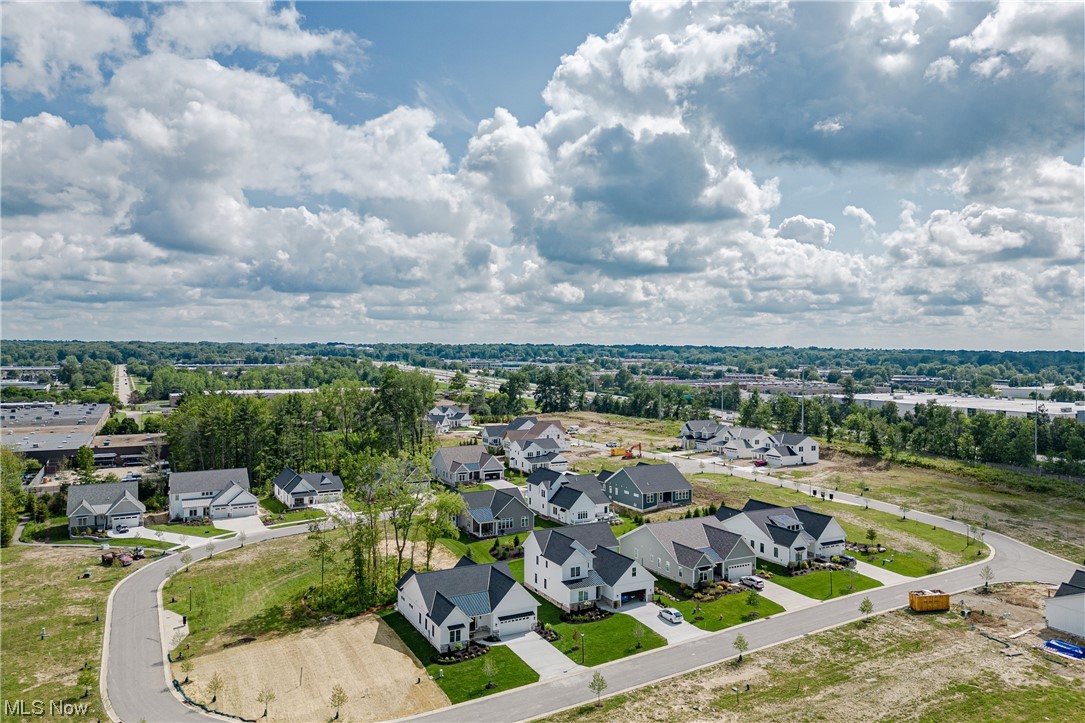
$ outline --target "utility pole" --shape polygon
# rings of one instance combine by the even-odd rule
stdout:
[[[662,382],[660,379],[657,383],[658,396],[657,401],[657,415],[659,419],[662,419],[662,407],[661,396]]]
[[[805,375],[806,367],[804,366],[800,372],[801,384],[801,426],[800,433],[805,435]]]
[[[1034,465],[1038,459],[1038,425],[1039,427],[1038,395],[1034,400],[1035,405],[1034,418],[1034,454],[1033,461]]]

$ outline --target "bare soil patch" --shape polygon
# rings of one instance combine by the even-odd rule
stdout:
[[[1059,706],[1085,702],[1085,663],[1054,662],[1036,649],[1043,636],[1029,633],[1010,641],[1008,649],[979,632],[1003,639],[1023,629],[1043,630],[1043,609],[1038,606],[1049,590],[1043,585],[1000,586],[990,595],[967,594],[953,597],[954,610],[943,614],[918,614],[900,611],[819,634],[747,656],[742,666],[726,663],[623,695],[602,710],[588,705],[547,719],[553,721],[729,721],[748,720],[787,721],[958,720],[968,718],[979,720],[1058,719]],[[961,605],[987,613],[961,618]],[[737,700],[732,686],[741,690]]]
[[[263,706],[255,700],[259,690],[266,684],[274,688],[278,699],[269,708],[269,717],[274,720],[307,723],[332,719],[335,712],[329,703],[333,685],[342,685],[349,698],[341,711],[341,719],[353,721],[387,720],[415,714],[448,705],[448,699],[389,626],[374,615],[365,616],[289,635],[256,642],[193,659],[194,669],[186,690],[193,699],[210,702],[202,689],[217,671],[225,684],[214,707],[224,712],[256,719],[263,714]],[[185,676],[174,664],[174,676],[182,680]]]

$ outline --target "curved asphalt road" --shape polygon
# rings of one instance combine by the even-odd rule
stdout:
[[[733,641],[740,632],[746,637],[751,652],[861,618],[858,607],[861,596],[851,595],[728,629],[579,672],[413,717],[408,720],[481,723],[529,720],[592,701],[593,695],[586,687],[597,669],[608,681],[608,695],[642,686],[734,657]],[[139,570],[116,587],[111,605],[108,665],[105,688],[117,718],[128,723],[143,719],[151,723],[209,720],[206,715],[179,702],[166,686],[160,638],[157,589],[176,562],[167,558]],[[956,593],[982,584],[978,569],[989,563],[995,574],[994,581],[1023,581],[1058,582],[1067,579],[1078,566],[1003,535],[987,531],[983,540],[994,550],[994,556],[978,563],[912,581],[865,591],[877,613],[899,608],[906,604],[908,591],[920,585]],[[899,514],[899,506],[834,491],[835,500]],[[908,518],[954,531],[964,532],[963,524],[913,510]],[[251,535],[248,544],[306,532],[305,525]],[[676,463],[686,473],[698,471],[701,462],[665,458]],[[778,485],[778,481],[745,470],[734,470],[738,475]],[[195,560],[205,558],[207,553],[199,548],[191,551]],[[222,544],[220,552],[238,546],[235,542]]]
[[[109,636],[108,655],[104,656],[105,690],[108,699],[107,708],[112,707],[115,718],[128,723],[144,720],[150,723],[179,723],[183,721],[209,721],[210,717],[198,710],[180,702],[167,686],[160,629],[158,589],[173,568],[180,565],[177,555],[171,555],[143,567],[125,579],[114,589],[108,611]],[[309,532],[306,524],[248,535],[246,544]],[[220,553],[240,546],[236,539],[216,542],[216,550]],[[207,558],[206,548],[198,547],[190,550],[194,561]]]

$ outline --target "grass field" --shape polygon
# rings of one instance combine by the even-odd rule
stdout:
[[[924,524],[892,514],[828,501],[794,489],[787,485],[776,487],[727,475],[702,473],[690,477],[695,490],[699,487],[706,488],[729,506],[741,508],[749,498],[782,505],[806,505],[815,511],[833,515],[844,528],[850,541],[866,542],[866,530],[873,527],[878,533],[880,542],[903,553],[913,553],[926,559],[923,575],[932,564],[941,569],[975,561],[980,547],[965,535]],[[937,554],[938,560],[936,565],[930,554]],[[888,568],[903,574],[910,574],[895,568]]]
[[[25,700],[28,713],[33,700],[55,700],[90,705],[81,720],[106,719],[98,693],[98,677],[107,598],[115,584],[144,563],[138,562],[128,568],[117,566],[106,568],[96,564],[99,560],[97,551],[17,546],[0,550],[0,573],[4,581],[0,598],[3,614],[0,618],[0,671],[0,697],[7,701]],[[84,688],[77,683],[84,662],[90,665],[90,696],[83,698]],[[76,579],[88,566],[92,570],[90,579]],[[62,718],[46,715],[33,720],[58,720]],[[43,641],[40,636],[43,627],[48,637]],[[3,720],[15,719],[4,713]]]
[[[783,612],[784,608],[776,603],[761,596],[757,607],[752,607],[747,604],[747,592],[723,596],[716,601],[699,603],[692,599],[685,598],[677,584],[666,579],[657,579],[656,587],[665,591],[678,598],[678,602],[663,597],[664,604],[676,608],[682,612],[688,622],[706,631],[715,631],[747,621],[744,616],[755,610],[763,618]],[[695,614],[694,610],[699,607],[700,613]],[[704,620],[695,620],[699,615]]]
[[[541,598],[537,617],[541,624],[549,624],[563,637],[553,643],[556,648],[567,655],[575,662],[593,666],[663,646],[667,643],[662,637],[628,615],[616,614],[602,621],[584,624],[562,623],[559,608]],[[574,630],[586,635],[586,640],[580,645],[574,639]],[[641,647],[637,648],[639,634]],[[574,646],[582,648],[573,651]]]
[[[454,704],[536,682],[539,675],[506,646],[494,646],[486,656],[448,666],[430,662],[436,651],[422,635],[401,615],[392,609],[379,613],[382,617],[425,666],[427,671]],[[488,681],[482,669],[486,658],[491,658],[496,664],[498,672],[492,680],[494,686],[491,690],[486,688]],[[439,677],[439,671],[443,671],[443,677]]]
[[[160,524],[147,526],[147,529],[154,530],[160,530],[177,534],[195,537],[212,537],[223,535],[231,534],[230,531],[222,529],[209,525]]]
[[[828,571],[824,570],[813,571],[799,576],[788,575],[785,569],[772,563],[762,563],[763,567],[774,574],[771,582],[814,599],[825,600],[831,597],[838,597],[882,586],[881,582],[865,576],[851,570]]]

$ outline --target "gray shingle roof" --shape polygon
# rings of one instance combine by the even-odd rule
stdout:
[[[470,616],[482,615],[491,612],[517,583],[504,562],[481,565],[458,565],[452,569],[417,573],[410,569],[397,583],[397,589],[401,589],[412,577],[416,579],[425,602],[430,611],[429,615],[439,626],[457,605],[457,601],[468,607],[463,611]]]
[[[571,544],[574,540],[590,551],[595,551],[598,547],[617,548],[618,542],[609,525],[605,523],[591,523],[589,524],[539,530],[533,532],[542,552],[543,557],[559,564],[567,560],[572,553]]]
[[[594,550],[595,558],[593,567],[605,583],[612,586],[617,583],[630,567],[635,564],[634,560],[609,548],[600,546]]]
[[[488,453],[483,445],[465,445],[467,446],[444,447],[437,450],[434,454],[434,459],[441,459],[447,469],[454,469],[456,465],[474,465],[477,469],[485,464],[494,457]]]
[[[534,485],[546,485],[549,489],[549,484],[559,478],[562,474],[562,472],[545,468],[539,468],[532,472],[528,477],[526,481],[529,486]]]
[[[1079,570],[1075,570],[1069,581],[1061,584],[1055,593],[1053,597],[1059,597],[1085,594],[1085,571]]]
[[[287,467],[276,478],[272,484],[290,494],[313,491],[317,493],[340,492],[345,488],[341,478],[330,473],[305,473],[299,474]]]
[[[492,490],[482,490],[464,493],[462,495],[471,516],[479,522],[490,522],[499,517],[510,504],[518,502],[526,508],[526,504],[519,489],[494,489]]]
[[[67,504],[67,512],[69,516],[85,501],[98,514],[104,514],[127,495],[131,497],[138,506],[140,512],[146,511],[144,505],[138,502],[138,481],[125,482],[71,485],[68,489]]]
[[[793,433],[779,433],[773,436],[778,445],[794,446],[804,442],[809,439],[808,435]]]
[[[672,463],[654,464],[641,463],[635,466],[623,468],[616,473],[615,479],[622,475],[626,475],[642,493],[653,494],[692,489],[690,483]]]
[[[565,509],[570,509],[580,497],[586,495],[593,504],[608,504],[610,500],[603,491],[601,483],[592,475],[567,475],[567,480],[549,501]]]
[[[228,487],[231,483],[235,482],[245,490],[250,488],[249,476],[246,468],[232,468],[234,469],[211,470],[188,472],[174,472],[169,475],[169,494],[181,494],[199,492],[218,492]]]
[[[698,557],[707,550],[713,550],[722,559],[726,559],[741,541],[741,536],[723,529],[719,526],[719,521],[712,517],[673,520],[668,522],[648,524],[647,528],[657,540],[669,550],[674,558],[679,561],[683,553],[678,550],[679,546],[698,551]]]

